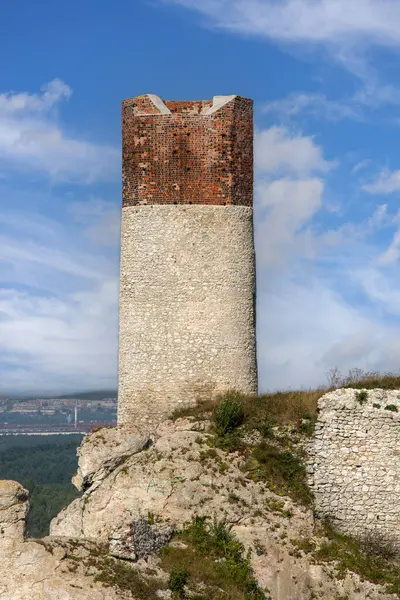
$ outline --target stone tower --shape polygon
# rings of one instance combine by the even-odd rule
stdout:
[[[149,94],[122,101],[123,174],[123,197],[121,247],[118,424],[154,427],[176,408],[192,404],[229,389],[236,389],[249,394],[257,394],[257,377],[255,323],[255,259],[253,235],[253,109],[251,100],[237,96],[217,96],[211,101],[163,101],[157,96]]]

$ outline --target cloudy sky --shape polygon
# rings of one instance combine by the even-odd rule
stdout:
[[[154,93],[166,99],[207,99],[215,95],[238,94],[255,99],[256,173],[255,218],[258,273],[258,354],[261,390],[306,387],[325,383],[330,368],[396,371],[400,368],[400,154],[399,150],[400,126],[400,5],[397,0],[247,0],[119,0],[52,1],[3,0],[0,13],[0,391],[50,393],[115,386],[117,369],[119,228],[121,197],[120,172],[120,100],[144,93]]]

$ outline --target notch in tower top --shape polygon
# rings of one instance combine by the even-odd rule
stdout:
[[[216,112],[224,106],[233,100],[238,96],[236,95],[231,95],[227,96],[214,96],[213,99],[213,104],[211,107],[204,109],[203,114],[208,115],[212,114]]]

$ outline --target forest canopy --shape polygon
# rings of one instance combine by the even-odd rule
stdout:
[[[15,480],[22,484],[30,493],[30,510],[28,520],[28,535],[32,537],[42,537],[48,534],[50,521],[63,508],[80,495],[71,483],[71,477],[77,469],[77,461],[76,450],[82,439],[82,435],[62,435],[32,436],[14,435],[12,436],[0,436],[0,479]]]

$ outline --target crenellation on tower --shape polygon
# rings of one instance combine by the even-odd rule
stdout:
[[[253,112],[251,100],[237,96],[218,96],[206,101],[166,101],[149,94],[122,101],[123,174],[123,199],[121,245],[120,313],[118,419],[120,424],[155,426],[178,407],[188,405],[234,388],[250,394],[257,393],[257,374],[255,324],[255,259],[253,235]]]

